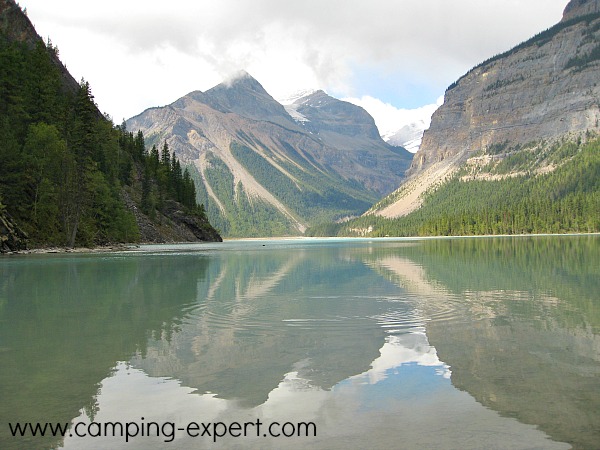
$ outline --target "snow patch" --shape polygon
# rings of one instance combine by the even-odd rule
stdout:
[[[392,145],[399,145],[414,153],[419,149],[424,131],[429,128],[431,121],[431,117],[436,110],[443,104],[443,96],[439,98],[435,104],[426,105],[415,109],[400,109],[390,104],[369,96],[364,96],[360,98],[345,98],[344,100],[364,108],[374,119],[381,135],[384,140]]]
[[[296,91],[278,100],[279,103],[284,106],[287,112],[296,122],[303,123],[309,122],[309,120],[297,110],[302,104],[302,100],[311,95],[318,91],[317,90],[311,89],[304,89],[302,90]]]
[[[284,107],[288,114],[297,122],[305,123],[310,121],[303,115],[299,112],[297,110],[298,107],[302,105],[298,104],[287,104],[289,105],[284,105]]]
[[[389,143],[390,145],[401,146],[414,154],[420,147],[424,131],[429,127],[430,121],[419,119],[416,122],[410,123],[395,131],[390,131],[382,135],[383,140]]]
[[[302,89],[276,100],[281,104],[285,106],[287,105],[291,105],[299,100],[309,96],[317,92],[317,90],[313,89]]]

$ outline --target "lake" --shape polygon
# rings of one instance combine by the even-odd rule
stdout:
[[[446,239],[317,239],[228,241],[223,243],[143,246],[133,252],[4,256],[0,261],[0,448],[159,448],[480,449],[591,449],[600,447],[600,236],[542,236]],[[55,424],[70,426],[63,439]],[[35,438],[30,429],[40,423]]]

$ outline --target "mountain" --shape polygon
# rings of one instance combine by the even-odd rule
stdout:
[[[447,89],[443,105],[433,114],[431,123],[407,173],[408,178],[395,192],[373,206],[360,221],[346,225],[346,234],[351,231],[368,234],[461,234],[578,231],[592,231],[600,228],[600,180],[599,142],[595,139],[600,129],[600,0],[573,0],[567,5],[562,22],[508,51],[493,57],[472,69]],[[384,220],[407,216],[397,222]]]
[[[209,219],[225,234],[231,236],[254,236],[300,234],[311,224],[361,214],[377,199],[390,192],[399,185],[412,157],[405,149],[391,146],[382,140],[372,117],[363,108],[332,98],[322,91],[310,91],[284,106],[268,94],[258,81],[244,71],[235,77],[205,92],[194,91],[167,106],[149,109],[127,121],[128,129],[141,130],[149,143],[161,148],[166,143],[182,161],[191,167],[195,173],[199,201],[205,205]]]
[[[87,82],[76,82],[59,59],[57,49],[49,42],[45,43],[38,35],[24,12],[14,0],[0,0],[0,136],[0,252],[8,252],[32,247],[65,246],[92,246],[143,241],[222,240],[209,224],[202,209],[196,204],[193,181],[182,169],[178,161],[170,157],[156,162],[145,152],[143,134],[135,137],[124,128],[116,126],[99,111]]]
[[[366,95],[359,98],[353,97],[343,99],[363,108],[372,115],[378,128],[383,140],[391,145],[405,148],[412,153],[415,153],[419,148],[424,131],[429,127],[432,115],[442,102],[443,98],[441,96],[436,103],[424,105],[420,107],[411,109],[400,109],[371,96]]]
[[[412,152],[417,152],[421,144],[424,132],[430,124],[424,120],[419,119],[403,126],[397,130],[381,137],[391,145],[401,146]]]
[[[566,7],[563,14],[563,21],[567,21],[581,16],[600,13],[600,5],[598,1],[594,0],[572,0]]]
[[[596,5],[600,2],[575,0],[568,5],[562,22],[504,54],[496,56],[476,67],[447,89],[444,105],[432,116],[432,125],[423,138],[422,150],[412,163],[411,172],[418,173],[434,164],[456,156],[465,157],[508,141],[511,145],[525,144],[538,139],[550,139],[599,127],[600,116],[597,99],[600,92],[598,81],[599,40],[597,12],[591,15],[587,14],[592,4]]]

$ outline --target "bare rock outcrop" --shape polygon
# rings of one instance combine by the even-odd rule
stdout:
[[[4,211],[0,210],[0,253],[6,253],[23,250],[27,247],[27,235],[14,223],[9,215]]]
[[[571,0],[564,10],[562,22],[567,21],[581,16],[600,13],[600,0]]]
[[[206,242],[222,242],[222,238],[216,229],[211,226],[207,220],[203,220],[198,216],[187,213],[180,203],[170,200],[166,201],[164,207],[161,211],[156,211],[157,217],[151,219],[138,208],[136,203],[128,192],[124,190],[123,196],[126,207],[133,213],[140,233],[140,241],[144,243],[172,243],[205,241]]]
[[[587,132],[600,132],[600,0],[572,0],[566,7],[563,20],[553,27],[540,33],[529,40],[504,53],[493,57],[472,69],[447,89],[443,105],[433,114],[430,128],[425,132],[420,149],[415,155],[410,168],[407,172],[408,178],[396,191],[378,203],[366,213],[392,218],[406,215],[420,207],[423,197],[419,194],[434,188],[458,170],[476,153],[487,154],[496,152],[498,148],[513,148],[540,141],[551,142],[564,137],[575,138]]]
[[[600,45],[600,14],[584,15],[591,8],[596,8],[599,2],[575,0],[567,8],[566,15],[579,14],[572,19],[561,23],[511,50],[476,67],[447,89],[444,103],[433,115],[430,129],[425,132],[421,148],[413,160],[410,173],[415,174],[440,161],[458,155],[469,156],[492,145],[508,142],[512,145],[523,144],[542,139],[552,139],[568,134],[600,129],[600,85],[598,75],[600,68],[598,56]]]

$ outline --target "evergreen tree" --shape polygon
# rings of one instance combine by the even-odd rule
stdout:
[[[139,130],[134,140],[134,147],[133,156],[136,161],[142,161],[146,153],[145,143],[144,136],[141,130]]]
[[[148,163],[151,173],[154,177],[156,177],[158,173],[158,169],[160,164],[160,159],[159,152],[155,144],[150,151]]]
[[[28,234],[32,245],[94,245],[112,242],[132,242],[140,237],[134,215],[126,209],[123,194],[138,204],[141,196],[141,209],[152,217],[169,196],[169,186],[180,186],[173,191],[180,192],[181,164],[170,154],[166,145],[162,160],[155,147],[147,154],[143,133],[128,133],[125,122],[115,127],[110,119],[102,115],[95,104],[89,83],[84,80],[77,87],[64,78],[54,60],[56,52],[52,45],[11,42],[0,34],[0,152],[0,188],[1,208]]]

